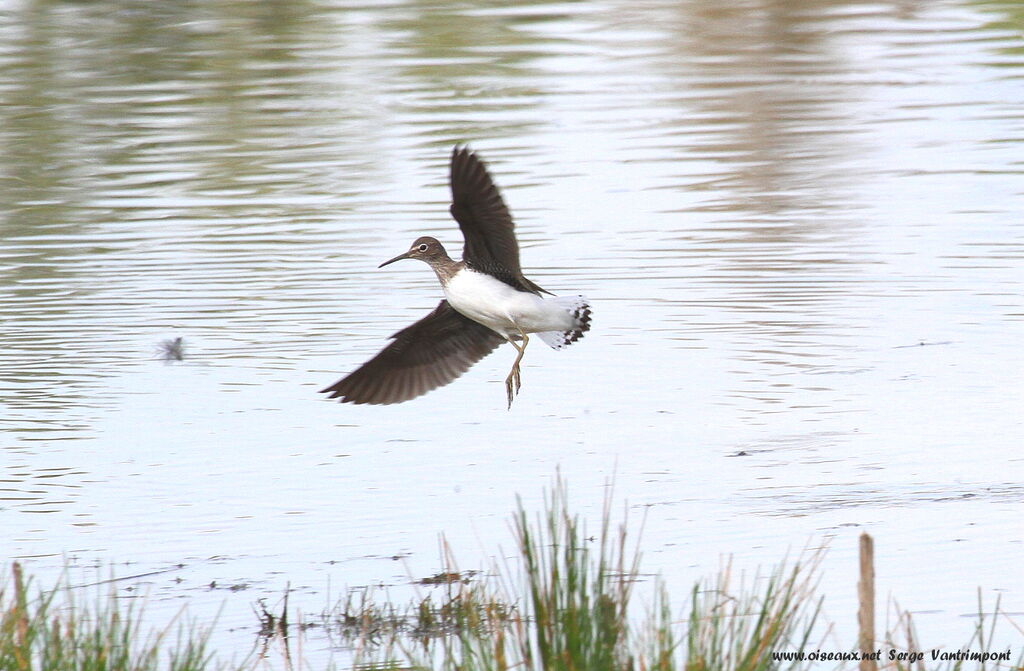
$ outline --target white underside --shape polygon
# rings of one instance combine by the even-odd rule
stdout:
[[[489,275],[468,269],[462,269],[443,286],[446,297],[451,306],[462,314],[508,338],[522,333],[563,332],[575,328],[576,324],[572,315],[566,308],[565,300],[557,298],[544,298],[531,293],[519,291]]]

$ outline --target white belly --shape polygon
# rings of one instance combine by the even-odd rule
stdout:
[[[488,275],[469,269],[462,269],[444,285],[445,296],[453,308],[467,317],[505,336],[518,335],[521,330],[526,333],[569,330],[573,325],[573,318],[564,309],[534,294],[518,291],[510,286]]]

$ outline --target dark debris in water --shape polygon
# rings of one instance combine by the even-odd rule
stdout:
[[[470,580],[477,572],[475,571],[464,571],[462,572],[442,572],[414,581],[414,584],[424,585],[424,586],[449,584],[454,583],[460,583],[467,584]]]
[[[158,356],[168,363],[184,360],[186,355],[184,340],[181,336],[176,338],[163,340],[159,345],[158,350]]]
[[[417,597],[404,604],[397,604],[389,600],[385,592],[373,587],[351,589],[337,604],[320,615],[321,626],[331,635],[339,636],[341,647],[356,647],[368,644],[378,644],[405,635],[422,642],[469,629],[489,630],[505,626],[519,617],[517,607],[505,597],[472,580],[477,571],[444,571],[432,576],[416,581],[412,584],[440,587],[440,594],[433,592],[424,597]]]
[[[212,580],[207,586],[209,590],[224,589],[234,592],[238,592],[250,589],[251,585],[245,582],[238,582],[225,585],[218,584],[216,580]]]
[[[917,348],[919,347],[947,345],[953,344],[953,341],[928,341],[922,340],[916,343],[912,344],[894,346],[894,349]]]
[[[259,599],[253,608],[260,622],[260,627],[258,635],[262,638],[268,638],[276,635],[287,636],[288,620],[288,614],[287,610],[288,600],[288,591],[286,590],[280,612],[277,616],[267,607],[266,599]]]

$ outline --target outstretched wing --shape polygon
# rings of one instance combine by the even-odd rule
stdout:
[[[342,402],[385,405],[407,401],[453,381],[504,341],[498,334],[466,317],[452,308],[445,299],[432,312],[422,319],[394,334],[393,341],[375,356],[349,375],[321,392],[330,394],[330,398],[341,398]]]
[[[470,266],[493,275],[524,291],[539,292],[545,291],[523,276],[520,264],[518,243],[516,239],[512,217],[499,191],[482,161],[469,148],[456,146],[452,154],[450,168],[450,183],[452,195],[451,213],[460,226],[465,240],[464,259]]]

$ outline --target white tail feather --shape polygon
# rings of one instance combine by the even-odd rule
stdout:
[[[536,334],[548,345],[556,350],[564,348],[582,337],[585,332],[590,329],[591,313],[590,306],[585,296],[567,296],[555,297],[544,299],[557,305],[571,315],[574,323],[573,327],[565,331],[550,331],[540,332]]]

